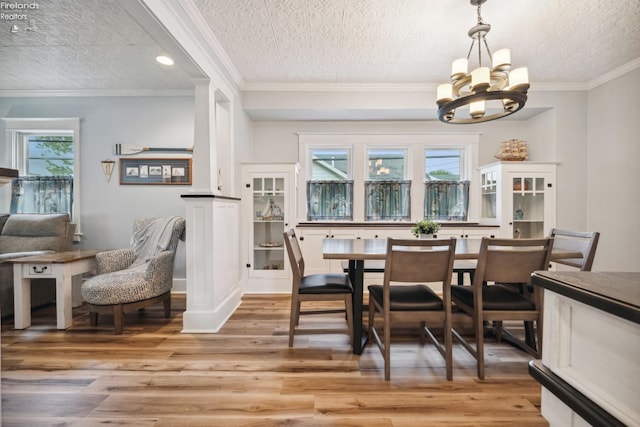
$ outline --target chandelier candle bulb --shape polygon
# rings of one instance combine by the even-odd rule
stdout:
[[[512,70],[509,74],[509,84],[510,90],[520,90],[525,89],[525,90],[529,88],[528,71],[527,67],[523,67]]]
[[[452,80],[456,80],[466,75],[468,71],[468,58],[460,58],[453,61],[452,65],[451,78]]]
[[[473,118],[479,118],[483,116],[485,112],[485,101],[478,101],[476,102],[471,102],[470,105],[470,116]]]
[[[452,90],[452,85],[449,83],[445,83],[447,84],[442,84],[437,87],[437,101],[438,103],[447,102],[451,101],[453,99]]]
[[[511,65],[510,60],[510,49],[501,49],[495,52],[492,57],[492,64],[493,70],[504,71],[508,71]]]
[[[472,81],[471,86],[473,91],[477,93],[478,91],[482,91],[486,90],[489,86],[490,82],[490,71],[488,67],[480,67],[472,70]]]

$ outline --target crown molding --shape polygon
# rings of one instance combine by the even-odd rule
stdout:
[[[374,83],[244,83],[243,92],[435,92],[438,85],[431,83],[406,83],[388,84],[382,83],[378,84]],[[576,83],[572,82],[564,83],[534,83],[531,84],[532,90],[545,91],[585,91],[589,89],[587,83]]]
[[[588,85],[589,90],[606,83],[640,67],[640,58],[638,58],[613,70],[597,78],[590,81]]]
[[[244,83],[243,92],[259,91],[272,92],[420,92],[435,91],[437,86],[436,84],[427,83],[423,84],[417,83],[351,83]]]
[[[198,41],[201,49],[208,52],[210,57],[214,62],[218,62],[218,71],[224,74],[235,84],[238,89],[242,90],[244,85],[244,80],[240,73],[211,29],[211,28],[192,0],[179,0],[178,3],[185,13],[185,17],[190,21],[192,38]]]
[[[0,90],[0,97],[4,98],[11,97],[121,97],[165,96],[169,97],[194,96],[194,89],[159,90],[149,89],[92,89],[90,90]]]

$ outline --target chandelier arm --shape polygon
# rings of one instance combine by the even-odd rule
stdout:
[[[492,55],[486,39],[487,38],[483,36],[482,38],[486,49],[490,60],[492,59]]]
[[[466,58],[467,58],[468,61],[472,52],[476,40],[475,39],[475,38],[472,38],[472,42]]]

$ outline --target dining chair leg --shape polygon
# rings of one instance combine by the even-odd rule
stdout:
[[[289,337],[289,343],[287,344],[292,348],[294,339],[295,329],[299,322],[300,302],[296,299],[292,299],[291,306],[290,314]]]
[[[349,341],[353,346],[353,339],[354,335],[353,330],[353,315],[352,298],[352,294],[347,294],[345,298],[345,304],[346,318],[347,326],[349,334]]]
[[[375,303],[372,301],[369,302],[368,321],[368,333],[369,341],[373,341],[374,339],[373,327],[375,318]]]
[[[484,379],[484,323],[481,317],[477,313],[477,309],[474,315],[474,321],[476,344],[477,375],[479,379]]]
[[[390,380],[390,353],[391,329],[389,319],[385,317],[384,324],[384,352],[385,374],[385,380],[388,381]]]
[[[453,343],[452,330],[452,321],[450,316],[449,318],[445,320],[444,327],[445,358],[446,374],[447,380],[453,380],[453,371],[452,364],[453,366],[452,347]]]

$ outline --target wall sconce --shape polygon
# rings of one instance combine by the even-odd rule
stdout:
[[[106,181],[109,182],[115,165],[115,161],[109,159],[101,161],[102,168],[105,175]]]

